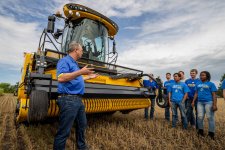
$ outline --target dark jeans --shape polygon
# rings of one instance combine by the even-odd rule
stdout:
[[[169,121],[170,121],[170,107],[169,104],[166,108],[165,106],[165,119]],[[168,96],[167,94],[166,99],[168,102]]]
[[[196,123],[195,120],[196,122],[195,117],[193,112],[193,108],[191,104],[193,100],[194,99],[187,99],[185,102],[186,114],[188,123],[191,122],[189,123],[193,126],[195,126]]]
[[[185,111],[185,104],[181,102],[172,102],[172,127],[174,128],[176,127],[177,119],[177,109],[178,107],[181,113],[181,116],[184,130],[185,129],[187,129],[187,125],[188,125],[186,116]]]
[[[165,119],[169,121],[170,121],[170,107],[169,106],[165,108]]]
[[[198,129],[198,116],[197,105],[198,101],[195,101],[195,115],[196,121],[195,119],[196,125],[196,129]]]
[[[151,104],[150,115],[150,119],[153,119],[154,115],[155,105],[155,99],[151,99]],[[148,113],[149,107],[147,108],[145,108],[144,113],[145,120],[146,119],[148,119]]]
[[[75,120],[76,124],[76,132],[77,148],[80,149],[86,149],[85,138],[85,136],[84,135],[87,124],[85,109],[84,105],[83,105],[81,97],[76,95],[74,96],[66,96],[60,97],[57,101],[60,111],[59,120],[59,127],[56,135],[54,141],[54,150],[64,150],[65,148],[66,141],[69,136],[71,129]]]

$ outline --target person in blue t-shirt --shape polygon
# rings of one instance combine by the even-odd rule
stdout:
[[[181,78],[180,82],[185,82],[185,75],[184,71],[180,71],[178,72],[181,76]]]
[[[190,92],[188,92],[188,97],[185,104],[186,110],[187,121],[190,122],[191,126],[194,128],[198,129],[197,122],[197,100],[195,103],[195,107],[196,105],[195,109],[196,119],[195,118],[193,111],[192,103],[194,96],[196,89],[195,91],[196,84],[200,82],[200,79],[196,78],[196,77],[198,73],[197,69],[191,69],[190,74],[191,78],[187,79],[185,82],[189,88],[190,90]]]
[[[157,96],[158,94],[158,87],[157,83],[150,78],[148,79],[150,80],[143,80],[143,83],[144,87],[148,88],[150,92],[154,92],[156,96],[156,97],[150,97],[151,103],[150,115],[150,119],[152,120],[154,116],[155,104],[155,100]],[[145,119],[148,119],[148,114],[149,108],[150,107],[144,109],[144,115]],[[154,77],[153,73],[152,75],[151,73],[150,76]]]
[[[172,86],[169,86],[168,91],[169,104],[172,109],[172,127],[174,128],[176,127],[177,117],[177,108],[179,108],[181,115],[183,126],[184,129],[187,129],[187,125],[188,125],[186,116],[185,111],[185,103],[189,90],[188,86],[183,82],[180,82],[181,78],[181,75],[178,73],[173,74],[175,82],[170,85]]]
[[[198,99],[197,105],[198,117],[198,134],[202,136],[204,136],[203,124],[204,120],[204,116],[206,115],[208,120],[209,127],[208,132],[208,136],[209,136],[213,139],[214,139],[215,129],[215,122],[214,113],[217,109],[217,102],[216,93],[217,89],[214,83],[210,82],[211,76],[209,72],[207,71],[203,71],[200,73],[200,77],[201,81],[196,85],[196,90],[192,104],[192,106],[194,106],[195,100]]]
[[[82,57],[83,51],[82,46],[74,41],[69,44],[68,55],[58,61],[57,66],[58,92],[60,96],[57,100],[57,104],[59,108],[60,112],[59,117],[59,127],[57,132],[55,136],[53,149],[65,149],[66,140],[69,136],[72,127],[75,120],[77,127],[76,125],[77,149],[86,149],[87,147],[85,142],[85,138],[84,134],[87,123],[84,104],[82,102],[82,96],[84,93],[84,80],[95,78],[99,75],[94,73],[93,68],[87,68],[87,65],[81,69],[78,66],[77,60]],[[80,75],[87,75],[87,77],[83,77]]]
[[[222,85],[221,88],[222,86],[224,100],[225,100],[225,78],[222,83]]]
[[[164,93],[167,97],[168,99],[168,94],[167,90],[172,83],[174,83],[174,80],[171,80],[171,73],[166,73],[166,77],[167,81],[164,82],[164,88],[163,89]],[[170,121],[170,106],[168,105],[165,109],[165,119],[168,121]]]

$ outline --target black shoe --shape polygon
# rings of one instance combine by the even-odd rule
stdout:
[[[198,131],[198,135],[205,137],[204,136],[204,130],[203,129],[199,129]]]
[[[213,140],[215,140],[214,137],[215,133],[213,132],[208,132],[208,136]]]

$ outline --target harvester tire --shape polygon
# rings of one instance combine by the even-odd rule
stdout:
[[[162,94],[162,98],[158,98],[157,96],[156,101],[157,105],[161,108],[164,108],[168,107],[169,103],[168,102],[168,96],[164,94]]]
[[[29,104],[28,117],[28,121],[29,123],[42,121],[46,119],[48,112],[49,99],[48,98],[48,93],[45,91],[43,91],[35,90],[31,92],[30,97]]]

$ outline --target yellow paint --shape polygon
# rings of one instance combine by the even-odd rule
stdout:
[[[51,74],[52,75],[52,79],[54,80],[58,80],[57,79],[56,75],[57,77],[57,72],[55,68],[50,70],[45,71],[45,74]]]
[[[141,87],[140,82],[138,80],[130,81],[125,78],[121,79],[113,79],[108,76],[100,75],[97,78],[93,79],[86,80],[85,82],[90,83],[95,83],[104,84],[113,85],[128,86],[137,87]],[[52,69],[52,70],[45,71],[45,74],[52,74],[53,79],[56,80],[56,69]],[[82,76],[85,77],[86,77],[86,75]]]
[[[29,101],[28,99],[27,101],[27,105],[26,103],[26,99],[22,98],[21,100],[20,98],[20,106],[19,113],[16,119],[18,123],[19,122],[22,122],[27,120],[28,111]]]
[[[33,59],[33,54],[29,53],[24,53],[24,64],[22,70],[22,76],[20,81],[19,84],[20,86],[24,81],[24,77],[25,79],[26,71],[29,63],[29,69],[27,69],[31,72],[32,71]],[[18,99],[25,98],[26,98],[25,89],[24,91],[24,86],[21,86],[18,90]]]

